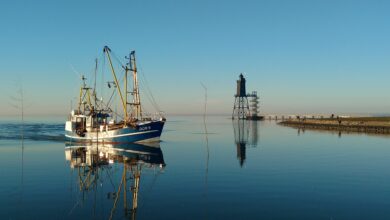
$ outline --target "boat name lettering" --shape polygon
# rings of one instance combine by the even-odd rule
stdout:
[[[151,128],[151,126],[143,126],[145,127],[140,127],[139,130],[142,131],[150,130]]]

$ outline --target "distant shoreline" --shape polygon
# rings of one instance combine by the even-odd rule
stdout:
[[[282,125],[299,128],[316,129],[328,130],[349,131],[354,132],[369,133],[386,134],[390,134],[390,117],[353,117],[349,118],[335,118],[313,119],[291,119],[280,122],[279,124]]]

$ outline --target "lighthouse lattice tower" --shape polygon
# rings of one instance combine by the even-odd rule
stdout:
[[[246,119],[251,120],[259,120],[263,117],[261,116],[259,116],[259,97],[257,95],[257,91],[253,91],[251,94],[247,94],[247,97],[250,97],[250,115],[248,115]]]
[[[232,119],[246,119],[247,115],[250,115],[250,112],[248,100],[246,92],[246,81],[243,75],[241,74],[240,73],[239,80],[237,80],[237,92],[235,95],[235,99],[232,116]]]

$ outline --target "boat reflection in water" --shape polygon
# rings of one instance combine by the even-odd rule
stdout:
[[[241,168],[244,164],[246,159],[246,149],[249,148],[257,147],[258,143],[258,121],[240,120],[233,120],[233,125],[235,142],[237,149],[237,158],[239,161]]]
[[[138,206],[138,196],[140,188],[140,181],[142,172],[151,171],[156,175],[162,172],[165,166],[162,152],[159,143],[155,143],[152,145],[130,144],[121,145],[99,144],[94,144],[86,145],[73,143],[66,145],[65,152],[66,159],[72,169],[77,171],[76,183],[79,193],[75,206],[70,210],[69,215],[77,215],[77,208],[84,209],[79,212],[84,213],[87,204],[79,204],[89,200],[93,200],[93,204],[89,204],[95,216],[103,217],[103,219],[111,219],[115,217],[121,216],[127,219],[135,219]],[[95,201],[100,198],[95,194],[106,194],[103,201]],[[116,211],[123,205],[124,217],[122,213]],[[103,204],[96,208],[98,203]]]

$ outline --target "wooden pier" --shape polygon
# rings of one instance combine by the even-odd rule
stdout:
[[[285,114],[281,115],[271,114],[266,114],[265,116],[264,114],[264,119],[267,120],[283,121],[287,120],[302,119],[323,119],[330,116],[320,115],[299,115]]]
[[[305,118],[301,119],[294,119],[284,120],[278,124],[299,128],[315,129],[330,130],[345,131],[358,132],[369,133],[386,134],[390,134],[390,117],[355,117],[353,118],[335,118],[313,119],[309,119]]]

